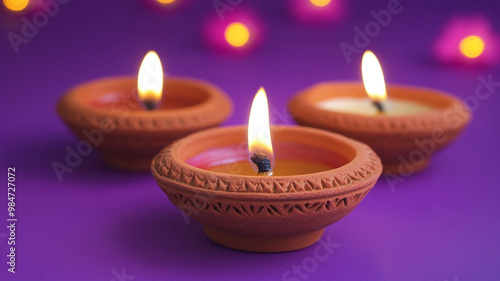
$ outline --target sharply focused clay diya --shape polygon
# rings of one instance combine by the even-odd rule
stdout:
[[[89,141],[101,154],[104,161],[113,166],[121,168],[136,170],[149,170],[152,158],[163,148],[178,139],[196,131],[216,126],[223,122],[232,111],[231,101],[221,89],[209,83],[195,79],[167,77],[164,82],[160,64],[159,72],[157,65],[151,65],[150,70],[139,74],[139,80],[135,77],[118,77],[108,78],[87,82],[72,89],[62,97],[57,106],[57,112],[72,131],[83,140]],[[139,93],[143,99],[138,99]],[[160,76],[154,79],[153,75]]]
[[[257,174],[249,160],[249,153],[247,149],[247,126],[237,126],[211,129],[196,133],[177,141],[158,154],[153,161],[151,168],[153,174],[162,190],[166,193],[170,201],[188,215],[201,223],[207,236],[217,243],[238,250],[257,252],[279,252],[295,250],[307,247],[319,240],[325,227],[337,221],[354,209],[374,185],[382,171],[380,159],[367,145],[337,134],[312,128],[279,126],[271,127],[272,149],[276,158],[272,176]],[[260,149],[250,146],[251,151]]]
[[[380,66],[377,61],[370,71],[363,67],[363,78],[365,85],[353,82],[341,83],[321,83],[302,91],[291,99],[288,105],[289,110],[298,124],[325,129],[351,137],[367,144],[381,157],[384,167],[384,172],[393,173],[413,172],[426,167],[432,154],[454,140],[471,119],[471,113],[462,101],[446,93],[426,88],[392,85],[387,86],[388,99]],[[367,91],[371,98],[367,98]]]

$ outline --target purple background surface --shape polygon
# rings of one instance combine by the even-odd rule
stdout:
[[[83,163],[59,182],[51,167],[53,161],[65,162],[65,146],[75,147],[78,142],[57,116],[54,109],[56,102],[67,89],[79,83],[97,78],[118,75],[136,75],[142,57],[150,49],[157,50],[169,74],[209,80],[223,88],[234,100],[235,112],[225,125],[246,123],[252,97],[261,85],[265,85],[276,124],[294,122],[283,114],[287,100],[298,90],[324,80],[360,80],[360,55],[353,56],[353,62],[348,65],[339,48],[342,41],[352,44],[355,26],[363,27],[371,18],[370,11],[384,9],[389,1],[351,1],[346,19],[336,25],[312,26],[298,23],[289,16],[285,1],[244,1],[235,10],[250,6],[257,12],[266,28],[266,38],[258,49],[246,56],[229,56],[213,52],[203,44],[200,32],[204,18],[218,16],[211,1],[194,1],[174,11],[155,10],[137,1],[73,1],[61,6],[59,12],[15,53],[6,36],[11,31],[19,33],[22,16],[13,16],[1,11],[0,66],[0,118],[2,125],[0,148],[5,183],[7,166],[16,166],[17,185],[16,274],[7,273],[6,221],[7,217],[6,183],[0,194],[0,280],[283,280],[284,274],[296,266],[306,266],[310,272],[302,269],[303,275],[289,273],[288,280],[500,280],[500,193],[498,177],[500,165],[499,130],[500,86],[485,100],[479,101],[472,122],[459,139],[434,157],[428,169],[391,186],[383,176],[362,203],[348,217],[325,229],[324,239],[339,245],[324,261],[313,262],[316,245],[300,251],[277,254],[259,254],[239,252],[219,246],[208,240],[197,222],[186,224],[180,212],[167,199],[149,173],[131,173],[113,169],[103,164],[95,152],[83,159]],[[473,96],[480,75],[500,81],[500,68],[465,69],[436,65],[430,57],[430,48],[445,20],[456,13],[483,13],[492,20],[495,30],[500,33],[500,5],[498,1],[468,1],[400,0],[403,9],[367,46],[379,56],[384,69],[387,82],[420,85],[448,91],[463,99]],[[124,270],[127,278],[118,278]]]

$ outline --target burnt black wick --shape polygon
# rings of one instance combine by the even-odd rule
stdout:
[[[272,171],[271,164],[270,160],[269,160],[265,154],[261,153],[254,153],[250,158],[253,163],[257,166],[259,174],[260,173],[267,173]]]
[[[376,107],[379,113],[383,113],[384,111],[384,109],[381,102],[379,101],[373,101],[374,106]]]
[[[153,101],[144,100],[143,103],[144,107],[149,111],[151,111],[155,109],[156,105],[157,104]]]

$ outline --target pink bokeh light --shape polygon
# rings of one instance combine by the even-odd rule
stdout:
[[[450,19],[445,25],[441,33],[435,43],[433,52],[437,60],[444,63],[467,66],[481,66],[492,65],[498,62],[500,57],[500,36],[494,32],[487,18],[479,15],[473,16],[456,16]],[[482,39],[484,46],[484,50],[476,57],[468,57],[460,50],[461,43],[467,36],[476,36]]]
[[[291,12],[294,17],[300,21],[310,23],[329,23],[338,22],[342,20],[345,16],[346,12],[346,5],[345,0],[332,0],[327,4],[323,6],[318,6],[314,4],[311,0],[289,0],[289,5]]]
[[[249,9],[242,7],[237,7],[236,10],[225,13],[222,18],[216,14],[208,18],[203,26],[203,36],[205,40],[212,49],[220,52],[232,54],[245,54],[250,52],[260,45],[264,36],[264,32],[263,25],[254,12]],[[233,23],[241,23],[248,29],[249,37],[247,42],[242,46],[236,47],[232,45],[227,41],[225,36],[226,28]]]
[[[190,4],[192,0],[174,0],[169,1],[149,0],[139,0],[150,9],[154,11],[161,12],[161,13],[166,12],[167,14],[176,12],[177,11],[181,9],[179,8],[186,6]]]

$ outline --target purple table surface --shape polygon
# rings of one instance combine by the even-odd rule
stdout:
[[[65,162],[66,146],[74,148],[78,142],[55,113],[55,103],[67,89],[79,83],[97,78],[118,75],[136,75],[139,63],[146,52],[152,48],[159,53],[168,72],[177,76],[188,76],[208,80],[222,87],[234,100],[235,112],[224,125],[245,124],[253,95],[262,84],[269,95],[271,113],[276,124],[294,124],[284,107],[292,94],[319,81],[332,80],[360,80],[360,54],[354,54],[349,64],[338,47],[342,41],[352,44],[356,26],[364,27],[372,18],[369,11],[385,9],[389,0],[369,1],[351,1],[346,19],[336,24],[313,26],[295,22],[288,13],[285,1],[244,1],[233,10],[254,8],[266,28],[266,38],[261,46],[247,56],[230,56],[213,52],[204,45],[200,31],[205,17],[217,17],[213,1],[192,1],[172,12],[155,10],[139,1],[72,1],[59,7],[59,11],[15,52],[7,37],[8,32],[20,34],[24,16],[29,20],[34,14],[16,16],[1,10],[0,70],[2,134],[0,148],[5,183],[1,192],[0,263],[0,280],[437,280],[500,280],[500,191],[498,181],[500,162],[500,134],[499,129],[500,87],[494,86],[490,96],[479,101],[475,96],[479,75],[500,82],[499,67],[464,69],[439,65],[432,61],[430,49],[442,25],[454,14],[482,13],[490,18],[496,31],[500,33],[500,4],[496,1],[465,1],[401,0],[402,12],[394,16],[366,46],[377,54],[384,68],[387,82],[420,85],[448,91],[473,105],[474,119],[458,140],[436,155],[428,169],[393,184],[384,176],[359,206],[343,220],[326,228],[322,242],[300,251],[276,254],[260,254],[239,252],[216,245],[205,237],[200,224],[192,220],[186,222],[180,212],[167,199],[149,173],[131,173],[111,168],[102,163],[94,151],[59,182],[51,166],[52,161]],[[8,239],[7,218],[7,167],[16,166],[16,274],[7,272]],[[329,245],[327,249],[316,249],[321,245]]]

